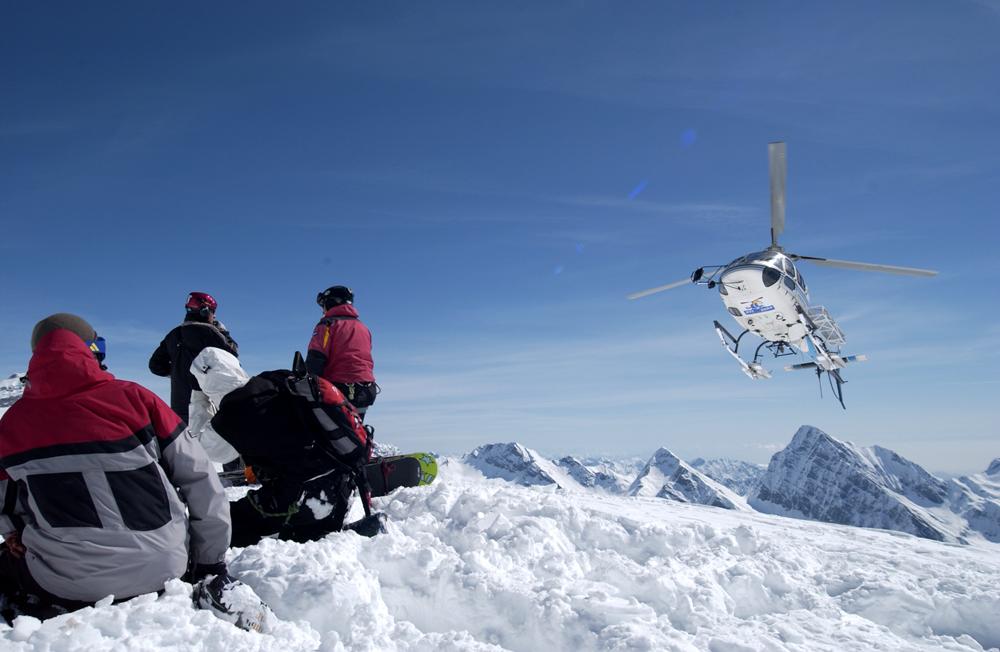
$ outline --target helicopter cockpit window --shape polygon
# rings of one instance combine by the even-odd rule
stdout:
[[[796,287],[794,280],[789,276],[783,276],[785,286],[791,291],[795,292],[794,291]]]
[[[804,280],[803,275],[802,277],[801,272],[798,276],[797,281],[799,287],[800,287],[803,292],[807,293],[807,287]]]
[[[762,279],[765,287],[770,287],[774,285],[778,282],[782,275],[780,271],[769,266],[762,269]]]
[[[790,262],[787,258],[781,258],[780,261],[781,267],[785,274],[794,275],[793,269],[794,269]]]

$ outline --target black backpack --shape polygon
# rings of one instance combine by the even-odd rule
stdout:
[[[363,424],[360,417],[340,391],[326,380],[307,372],[300,353],[296,353],[292,370],[276,370],[263,372],[251,378],[247,384],[225,396],[212,420],[212,428],[237,450],[248,464],[295,476],[311,476],[319,469],[331,467],[351,469],[367,462],[371,455],[373,430]]]

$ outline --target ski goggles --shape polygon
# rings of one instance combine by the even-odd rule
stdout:
[[[85,343],[95,356],[99,362],[103,362],[106,356],[106,340],[102,337],[95,337],[94,339],[85,341]]]

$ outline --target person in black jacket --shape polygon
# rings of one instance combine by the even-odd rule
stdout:
[[[183,323],[171,330],[153,353],[149,361],[149,369],[154,375],[171,378],[171,407],[185,422],[189,422],[189,408],[193,390],[200,391],[197,381],[189,370],[195,357],[206,347],[217,347],[238,356],[238,346],[224,326],[216,318],[217,301],[209,294],[201,292],[191,292],[185,305],[186,313]]]

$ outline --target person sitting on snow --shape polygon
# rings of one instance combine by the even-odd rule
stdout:
[[[276,535],[283,539],[302,541],[314,540],[344,528],[344,522],[355,487],[366,482],[357,470],[369,458],[370,431],[364,427],[358,414],[337,388],[323,379],[307,374],[304,369],[267,371],[250,378],[233,355],[219,348],[206,348],[193,360],[191,372],[218,413],[195,435],[213,446],[218,438],[230,443],[246,462],[261,486],[230,505],[233,530],[231,544],[238,547],[256,544],[262,537]],[[346,527],[371,537],[380,529],[381,520],[370,515],[370,506],[362,486],[361,490],[368,517]]]
[[[0,529],[5,545],[0,556],[0,592],[20,605],[32,604],[73,610],[112,595],[118,600],[162,590],[167,581],[188,573],[195,580],[215,576],[210,583],[215,598],[231,583],[223,560],[231,537],[228,504],[217,476],[201,446],[191,438],[180,418],[152,392],[137,384],[117,379],[103,367],[104,342],[85,319],[61,312],[41,320],[33,329],[27,388],[0,420]]]

